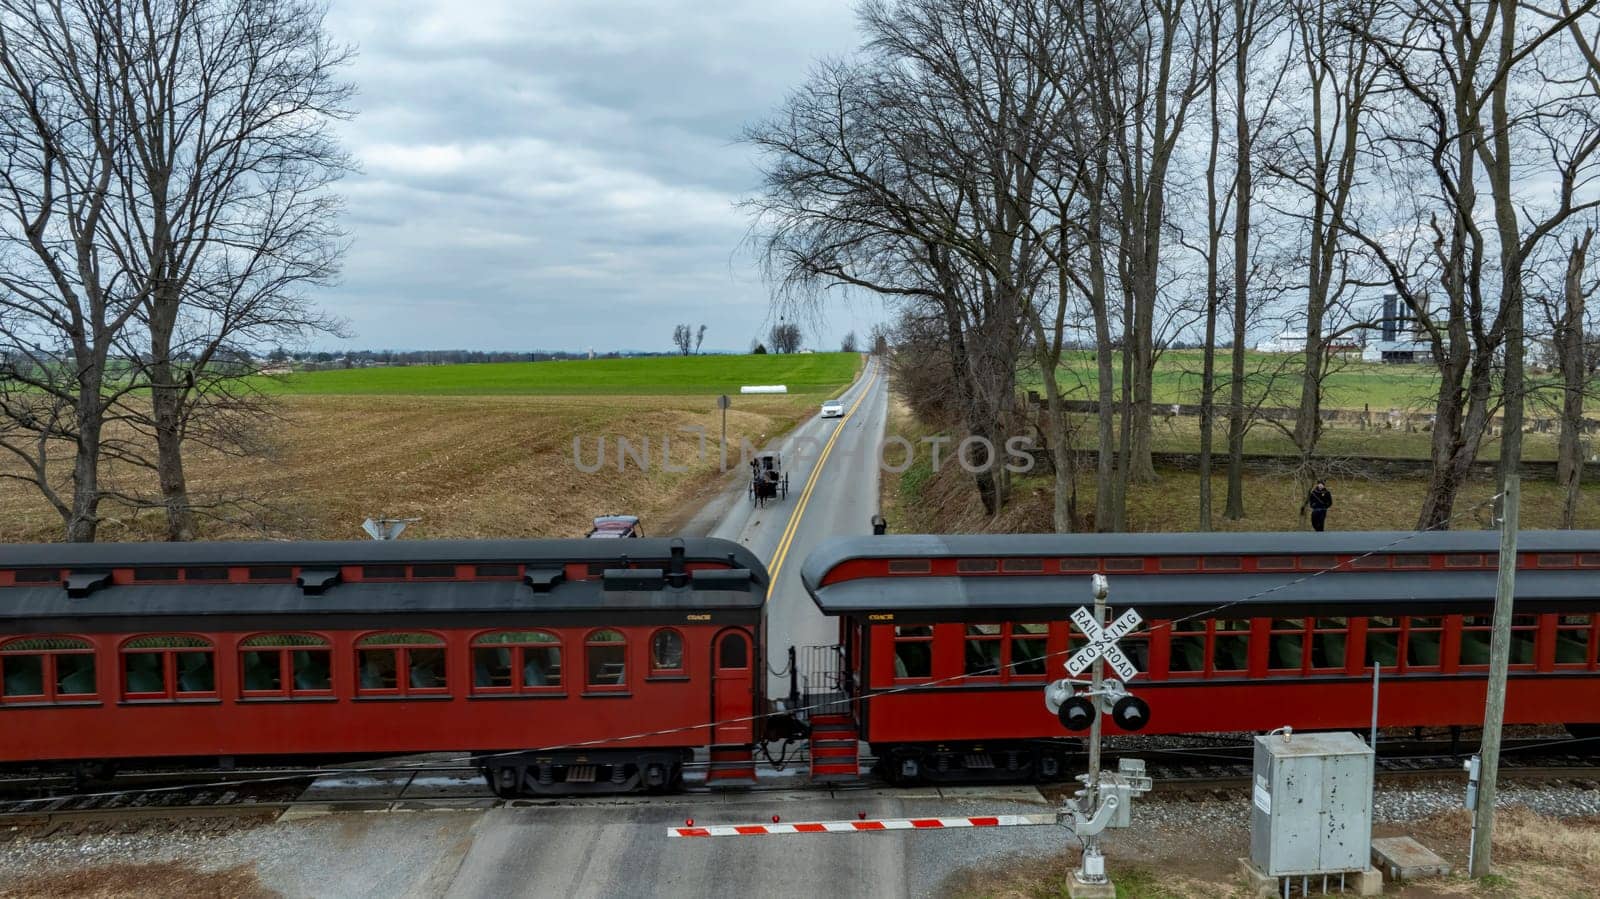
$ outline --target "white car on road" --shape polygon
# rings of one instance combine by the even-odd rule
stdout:
[[[842,400],[835,399],[824,402],[821,407],[820,417],[825,418],[842,418],[844,414],[844,408]]]

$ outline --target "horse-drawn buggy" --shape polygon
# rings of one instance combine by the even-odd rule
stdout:
[[[749,494],[753,503],[759,507],[767,501],[787,497],[788,485],[788,474],[782,471],[781,456],[777,451],[763,451],[750,460],[752,472]]]

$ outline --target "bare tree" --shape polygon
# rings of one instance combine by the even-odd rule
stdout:
[[[690,326],[686,324],[679,324],[674,327],[673,338],[673,343],[680,355],[689,355],[693,345],[693,334]]]
[[[850,353],[858,352],[858,343],[856,333],[850,330],[841,341],[841,352]]]
[[[802,340],[802,333],[799,325],[791,322],[780,322],[771,327],[768,343],[776,353],[793,353],[799,351]]]
[[[1520,457],[1523,402],[1523,270],[1541,242],[1570,217],[1595,205],[1589,186],[1597,140],[1593,75],[1570,77],[1572,57],[1585,58],[1582,47],[1545,46],[1595,6],[1589,1],[1564,12],[1519,26],[1514,3],[1487,4],[1481,9],[1437,0],[1387,4],[1369,21],[1350,21],[1378,55],[1386,90],[1395,105],[1378,121],[1377,144],[1391,153],[1381,159],[1399,215],[1387,218],[1374,212],[1343,225],[1381,267],[1428,341],[1440,377],[1431,447],[1433,469],[1417,527],[1448,527],[1455,501],[1490,427],[1497,370],[1503,373],[1504,422],[1501,463],[1513,468]],[[1529,165],[1534,158],[1559,179],[1554,191],[1526,198],[1514,191],[1513,165]],[[1493,210],[1492,228],[1485,228],[1479,218],[1479,190],[1487,179]],[[1539,80],[1541,90],[1512,92],[1511,83],[1520,77]]]
[[[1349,257],[1342,247],[1344,220],[1359,184],[1364,122],[1369,115],[1368,101],[1376,82],[1375,50],[1346,26],[1345,18],[1368,19],[1376,15],[1379,0],[1358,0],[1336,8],[1315,0],[1292,0],[1289,4],[1295,52],[1303,70],[1301,86],[1309,106],[1304,117],[1297,117],[1272,148],[1267,168],[1289,187],[1279,211],[1304,222],[1306,254],[1306,340],[1297,412],[1291,437],[1300,454],[1302,474],[1306,473],[1321,437],[1323,384],[1326,376],[1328,340],[1361,327],[1356,321],[1344,320],[1332,329],[1329,322],[1339,318],[1340,301],[1349,282],[1345,277]]]
[[[104,36],[118,24],[101,9],[7,0],[0,4],[0,343],[0,447],[23,465],[23,472],[0,475],[32,484],[61,516],[67,541],[94,541],[106,492],[101,482],[101,460],[106,453],[136,455],[136,450],[107,435],[116,419],[115,406],[131,387],[119,350],[143,298],[97,239],[117,197],[113,191],[124,152],[113,85],[127,78],[136,61],[119,56]],[[71,457],[71,475],[59,481],[55,461],[65,454]]]
[[[1577,508],[1581,498],[1581,480],[1584,463],[1583,441],[1585,400],[1589,397],[1588,382],[1590,370],[1586,363],[1584,341],[1588,297],[1595,289],[1595,283],[1585,281],[1584,272],[1595,234],[1594,227],[1585,227],[1581,237],[1572,237],[1561,279],[1559,301],[1548,306],[1552,321],[1552,344],[1560,378],[1559,430],[1557,464],[1557,481],[1563,492],[1560,528],[1569,529],[1575,526]]]
[[[241,427],[260,411],[249,389],[251,347],[339,326],[311,309],[304,291],[333,279],[342,245],[334,220],[340,203],[326,188],[349,167],[330,132],[353,88],[334,77],[349,53],[325,39],[320,8],[297,0],[157,0],[132,7],[114,0],[52,0],[37,5],[7,2],[4,11],[10,47],[49,48],[29,62],[55,70],[31,73],[63,85],[65,107],[81,113],[94,108],[97,133],[59,140],[56,153],[97,154],[108,171],[102,208],[78,239],[93,246],[101,277],[113,281],[126,300],[124,327],[116,334],[127,368],[118,377],[141,388],[140,401],[121,404],[122,419],[152,439],[169,540],[195,537],[194,510],[184,469],[183,446],[186,438],[217,447],[239,444]],[[19,96],[30,90],[20,69],[13,76]]]

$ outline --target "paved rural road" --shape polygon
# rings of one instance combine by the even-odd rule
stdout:
[[[767,641],[770,659],[768,696],[782,697],[788,694],[788,675],[779,675],[787,647],[836,644],[838,626],[821,615],[805,591],[798,576],[804,558],[827,537],[871,533],[870,520],[879,510],[879,451],[886,423],[888,394],[881,363],[873,357],[844,396],[846,415],[841,419],[813,417],[795,429],[779,446],[791,484],[788,497],[756,509],[741,488],[734,496],[721,496],[709,511],[719,519],[709,535],[741,542],[766,563],[775,580],[768,601]]]
[[[648,800],[597,807],[496,808],[476,822],[447,896],[674,897],[824,896],[834,899],[928,895],[949,872],[1012,843],[1012,833],[985,832],[667,839],[665,828],[691,817],[702,823],[749,823],[779,814],[789,821],[851,818],[861,811],[873,816],[994,813],[1001,797],[992,797],[979,808],[939,796],[863,790],[859,795],[840,798],[816,793],[762,793],[689,799],[689,804]],[[887,416],[887,393],[879,362],[872,360],[846,394],[844,419],[811,418],[779,446],[791,481],[788,498],[754,509],[742,490],[723,497],[701,519],[718,521],[709,533],[748,545],[776,575],[768,606],[768,642],[780,669],[786,647],[836,643],[836,629],[818,613],[801,585],[798,571],[805,556],[828,536],[870,533],[870,519],[878,510],[878,454]],[[785,696],[789,678],[768,671],[770,695]],[[1010,831],[1049,831],[1053,828],[1006,828]]]
[[[829,899],[927,896],[941,893],[952,873],[974,866],[995,864],[1011,854],[1040,855],[1061,849],[1066,833],[1057,827],[1016,827],[924,833],[883,833],[670,839],[666,829],[693,817],[697,824],[769,822],[775,813],[787,822],[852,819],[863,812],[870,818],[1041,812],[1046,808],[1037,791],[998,787],[992,793],[970,790],[943,797],[936,791],[865,790],[829,798],[803,793],[777,793],[571,808],[503,808],[490,811],[470,827],[470,845],[455,871],[446,895],[455,899],[489,896],[550,897],[569,899],[640,897],[825,897]]]

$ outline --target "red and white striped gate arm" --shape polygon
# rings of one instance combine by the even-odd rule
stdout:
[[[982,816],[851,820],[822,822],[719,825],[673,827],[668,829],[668,837],[719,837],[724,836],[875,832],[901,830],[927,830],[990,827],[1052,825],[1058,824],[1058,815],[1050,814],[1013,814]]]

